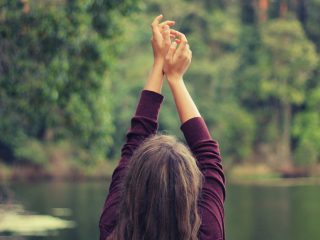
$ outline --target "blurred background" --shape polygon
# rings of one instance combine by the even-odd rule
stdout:
[[[0,0],[0,239],[62,239],[98,239],[98,222],[112,172],[119,158],[121,148],[141,91],[152,65],[152,50],[150,44],[150,23],[156,15],[162,13],[164,18],[176,21],[176,29],[186,34],[193,52],[192,64],[185,77],[185,81],[214,138],[220,143],[227,178],[226,227],[227,239],[234,240],[320,239],[319,219],[320,215],[320,46],[320,0],[82,0]],[[169,89],[165,84],[163,91],[165,99],[160,116],[160,132],[177,135],[183,142],[179,120]]]

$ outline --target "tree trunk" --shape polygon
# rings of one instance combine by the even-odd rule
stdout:
[[[289,102],[290,101],[284,101],[281,105],[281,111],[282,115],[281,120],[281,132],[278,156],[279,158],[280,168],[285,170],[289,170],[292,169],[293,164],[292,164],[291,143],[291,128],[292,112],[292,108]]]
[[[20,0],[20,1],[23,5],[23,9],[22,10],[24,14],[25,12],[25,14],[30,12],[30,8],[28,0]]]
[[[267,21],[268,17],[269,1],[267,0],[259,0],[259,18],[260,22],[263,22]]]
[[[254,0],[241,0],[241,20],[244,25],[255,25],[256,23],[256,16]]]
[[[305,24],[307,20],[308,14],[307,16],[306,0],[298,0],[297,7],[296,6],[296,11],[297,17],[302,24],[305,25]]]
[[[288,6],[285,0],[282,0],[280,4],[279,12],[279,16],[282,17],[284,17],[286,14],[288,10]]]

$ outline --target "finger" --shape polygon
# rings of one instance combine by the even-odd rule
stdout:
[[[170,29],[170,34],[171,34],[176,37],[178,36],[179,32],[178,31],[174,29]]]
[[[171,41],[175,41],[178,45],[181,41],[181,40],[177,38],[173,35],[170,34]]]
[[[165,25],[165,26],[164,30],[162,34],[164,41],[164,43],[167,50],[169,48],[171,43],[170,36],[170,30],[168,25]]]
[[[193,51],[189,50],[189,59],[190,63],[192,59],[192,52]]]
[[[152,30],[153,34],[154,37],[156,38],[160,38],[161,36],[161,34],[158,27],[160,21],[163,17],[162,13],[161,15],[157,16],[153,21],[151,25]]]
[[[177,56],[181,56],[186,55],[188,50],[187,45],[188,47],[188,42],[184,34],[178,32],[179,45],[177,49],[176,54]]]
[[[182,36],[180,35],[184,35],[184,34],[174,29],[172,29],[170,30],[171,34],[172,34],[178,37]]]
[[[172,29],[170,29],[170,34],[178,38],[182,44],[183,43],[185,46],[188,42],[186,36],[182,33],[176,30]]]
[[[174,21],[169,20],[165,21],[159,24],[159,27],[162,28],[165,26],[163,25],[169,25],[167,26],[171,27],[175,25],[175,21]]]
[[[173,57],[175,53],[177,44],[176,42],[172,42],[172,44],[171,44],[168,52],[166,56],[166,60],[168,61],[172,61]]]
[[[188,43],[186,36],[184,34],[180,33],[179,36],[180,42],[180,46],[181,46],[185,47]]]
[[[178,40],[181,41],[178,39],[176,39],[175,35],[174,35],[170,33],[170,37],[172,41]]]
[[[183,54],[183,53],[185,49],[188,44],[187,38],[186,38],[184,34],[178,31],[171,29],[170,32],[170,34],[175,36],[177,38],[174,41],[178,44],[179,44],[177,51],[177,55]]]
[[[163,17],[163,15],[161,14],[156,17],[154,19],[151,25],[152,27],[156,26],[154,27],[158,27],[160,21]]]
[[[185,56],[187,55],[189,50],[183,42],[180,42],[179,46],[177,47],[176,54],[178,56]]]

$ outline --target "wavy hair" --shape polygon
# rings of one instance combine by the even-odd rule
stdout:
[[[133,154],[124,183],[117,224],[113,232],[107,239],[110,240],[196,240],[201,222],[197,207],[197,203],[201,187],[202,179],[202,175],[190,150],[183,144],[177,141],[175,137],[164,135],[155,135],[145,140]]]

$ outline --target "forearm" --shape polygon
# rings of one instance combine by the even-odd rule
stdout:
[[[133,117],[131,120],[131,126],[127,133],[126,138],[126,142],[121,150],[121,157],[125,157],[129,158],[132,156],[133,152],[141,143],[144,139],[151,135],[156,133],[158,126],[158,117],[160,110],[161,105],[164,97],[160,94],[154,92],[154,91],[145,90],[141,92],[140,99]]]
[[[161,93],[163,82],[163,75],[164,77],[163,70],[163,60],[155,60],[153,66],[149,75],[147,81],[145,85],[144,90],[147,90],[159,93]]]
[[[181,123],[182,124],[192,118],[201,116],[195,104],[186,87],[183,80],[181,79],[177,81],[168,81],[169,83],[170,88],[174,98],[175,103],[179,116]]]

